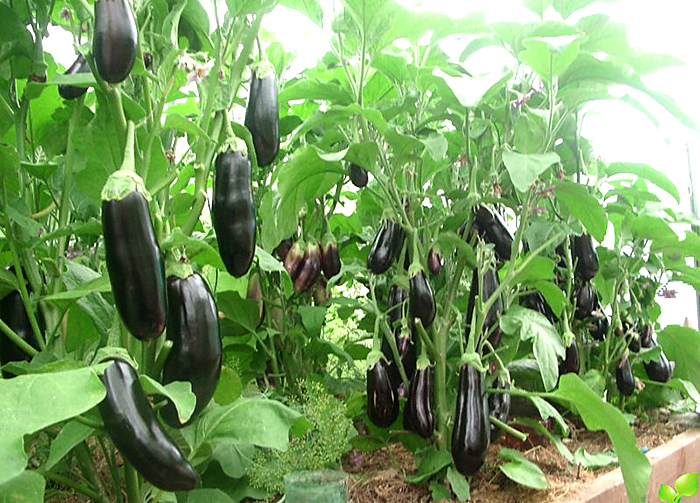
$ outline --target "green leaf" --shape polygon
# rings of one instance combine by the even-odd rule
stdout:
[[[550,281],[538,281],[532,284],[543,296],[555,315],[560,316],[562,310],[567,303],[567,298],[563,291],[555,284]]]
[[[241,394],[243,390],[243,384],[240,377],[236,371],[227,366],[223,366],[218,384],[214,394],[214,400],[220,405],[228,405],[234,402]]]
[[[211,407],[200,423],[197,433],[197,445],[210,441],[225,441],[238,442],[256,445],[262,447],[286,451],[289,445],[288,432],[294,422],[301,414],[277,401],[263,398],[240,398],[229,406],[219,406]]]
[[[533,340],[534,355],[537,361],[545,388],[549,391],[556,386],[558,377],[558,357],[565,357],[565,349],[557,332],[545,316],[536,311],[518,306],[512,306],[501,318],[501,327],[506,334],[514,334],[519,331],[521,340]]]
[[[178,419],[183,423],[187,422],[192,414],[196,404],[196,397],[191,390],[191,382],[174,381],[164,386],[157,381],[146,375],[142,374],[138,377],[144,390],[148,394],[161,395],[166,397],[174,403],[178,414]]]
[[[51,445],[48,459],[41,467],[41,471],[48,471],[75,447],[82,442],[92,434],[94,429],[73,419],[67,423],[52,442]]]
[[[24,449],[23,436],[37,432],[48,426],[63,421],[86,411],[98,404],[105,396],[104,386],[92,367],[62,372],[24,375],[9,379],[0,380],[0,415],[3,419],[3,427],[0,433],[0,464],[3,468],[0,472],[0,485],[21,474],[27,464],[27,455]]]
[[[470,486],[464,475],[458,472],[454,466],[449,466],[447,473],[447,478],[450,483],[452,490],[460,501],[470,501]]]
[[[405,477],[405,480],[410,483],[419,483],[427,479],[452,463],[452,458],[450,452],[439,450],[431,450],[422,460],[415,475]]]
[[[318,27],[323,28],[323,11],[318,0],[281,0],[281,5],[296,10],[301,13],[318,26]]]
[[[529,396],[530,399],[538,410],[542,420],[546,420],[551,417],[555,420],[564,436],[568,436],[570,431],[568,426],[558,411],[547,401],[540,397],[534,396]]]
[[[521,485],[535,489],[542,490],[548,488],[548,483],[545,476],[538,466],[530,461],[520,452],[516,450],[507,448],[502,448],[497,457],[510,460],[510,462],[500,465],[499,468],[508,478]]]
[[[449,488],[448,489],[445,485],[438,482],[433,481],[429,483],[429,488],[431,492],[432,501],[436,502],[447,501],[452,501],[452,494]]]
[[[302,323],[308,335],[312,337],[316,337],[320,336],[322,326],[324,321],[327,308],[319,306],[300,306],[296,309],[301,318]]]
[[[692,328],[675,325],[670,325],[658,334],[659,345],[660,344],[670,361],[675,361],[674,377],[689,381],[694,385],[696,389],[700,389],[700,333]]]
[[[553,152],[542,154],[523,154],[508,150],[503,151],[503,160],[512,182],[515,188],[521,192],[526,192],[534,182],[538,179],[539,175],[552,165],[560,161],[559,156]]]
[[[553,5],[556,11],[560,13],[564,19],[568,18],[571,14],[588,6],[594,3],[601,2],[615,2],[619,0],[553,0]]]
[[[523,40],[523,44],[527,50],[523,51],[518,54],[518,59],[529,66],[546,82],[563,74],[576,58],[580,49],[579,45],[581,40],[581,35],[565,35],[553,37],[536,37]]]
[[[166,119],[162,129],[164,130],[173,129],[204,139],[208,138],[206,132],[199,127],[196,123],[177,113],[166,114]]]
[[[671,487],[666,484],[661,484],[658,494],[660,501],[667,503],[675,503],[677,494],[675,490]]]
[[[677,478],[674,485],[678,495],[683,496],[694,496],[698,492],[699,482],[697,473],[687,473]]]
[[[646,164],[640,163],[616,162],[609,165],[605,171],[608,176],[613,176],[619,174],[632,174],[636,176],[647,180],[675,198],[676,202],[680,202],[680,197],[677,189],[674,183],[663,173]]]
[[[438,67],[433,70],[433,75],[444,82],[454,98],[462,107],[469,108],[477,107],[481,102],[484,97],[488,95],[491,89],[498,88],[506,81],[512,77],[512,70],[505,68],[497,72],[492,72],[482,76],[469,77],[465,75],[456,77],[447,74]]]
[[[187,503],[236,503],[237,500],[231,499],[226,493],[219,489],[204,488],[206,489],[196,489],[187,493]]]
[[[555,184],[555,194],[558,200],[563,203],[567,210],[583,224],[589,232],[597,241],[602,242],[606,233],[608,219],[605,211],[597,199],[590,194],[586,186],[572,182],[564,181],[557,181]]]
[[[531,427],[549,439],[555,446],[564,459],[566,459],[569,463],[573,463],[574,459],[574,456],[564,444],[560,438],[554,435],[538,421],[530,418],[518,418],[516,421],[517,424],[523,424]]]
[[[694,401],[698,405],[700,405],[700,393],[693,383],[689,381],[677,378],[674,378],[664,384],[667,386],[676,389],[680,391],[686,396]]]
[[[574,454],[574,463],[578,464],[590,469],[596,469],[618,463],[617,455],[612,451],[596,453],[590,453],[582,447],[579,447]]]
[[[212,457],[218,461],[225,474],[232,478],[240,478],[246,475],[246,470],[252,463],[252,459],[255,453],[255,448],[253,445],[238,443],[228,443],[219,445],[215,448]]]
[[[570,373],[562,376],[557,390],[552,394],[556,397],[569,401],[575,406],[586,427],[591,431],[605,430],[609,437],[618,456],[627,492],[628,500],[632,503],[645,503],[651,468],[650,463],[643,453],[636,447],[636,438],[622,413],[614,406],[605,402],[588,387],[578,375]]]
[[[0,485],[0,503],[42,503],[44,499],[45,486],[46,482],[43,476],[33,471],[26,470],[19,475]]]
[[[426,138],[421,140],[425,147],[425,152],[429,154],[435,161],[439,161],[445,158],[446,152],[447,154],[448,143],[444,136],[434,134]]]
[[[266,272],[281,272],[285,271],[283,264],[269,253],[256,245],[255,255],[258,259],[258,264],[260,267],[260,269]]]

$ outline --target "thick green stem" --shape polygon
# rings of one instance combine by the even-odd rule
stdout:
[[[103,87],[108,104],[110,112],[119,144],[120,149],[123,153],[126,144],[127,128],[127,123],[122,104],[121,93],[119,89],[115,86],[110,86],[108,85]]]
[[[77,458],[81,466],[81,469],[85,477],[101,497],[97,500],[106,503],[107,499],[103,484],[97,472],[92,455],[92,453],[85,442],[83,442],[77,446],[75,450]]]
[[[499,420],[493,416],[488,417],[492,423],[514,437],[523,442],[528,439],[528,435],[514,428]]]
[[[0,329],[10,340],[27,354],[32,357],[38,353],[36,349],[30,345],[25,341],[4,322],[5,321],[0,320]]]
[[[139,485],[138,474],[135,468],[129,463],[125,461],[124,467],[125,475],[125,479],[127,498],[128,503],[140,503],[140,494]]]

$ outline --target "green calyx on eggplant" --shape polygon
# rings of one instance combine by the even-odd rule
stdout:
[[[244,124],[251,134],[256,155],[258,165],[262,167],[270,165],[274,160],[280,150],[278,88],[276,75],[271,64],[267,61],[256,64],[252,71],[248,103],[246,109]]]
[[[500,340],[501,329],[497,326],[499,321],[499,316],[503,313],[504,307],[502,298],[499,296],[494,302],[486,314],[483,324],[483,329],[484,333],[492,332],[489,339],[494,349]],[[478,268],[474,268],[473,270],[466,316],[465,331],[465,340],[468,340],[473,315],[476,303],[476,297],[479,290],[479,283]],[[499,286],[498,276],[494,268],[489,268],[484,274],[481,279],[481,300],[482,304],[489,300]]]
[[[626,351],[616,366],[616,385],[621,394],[627,396],[631,396],[634,392],[636,385],[628,353]]]
[[[221,258],[229,274],[237,278],[244,276],[248,271],[255,255],[256,235],[256,217],[251,174],[251,162],[239,151],[234,151],[230,148],[218,155],[215,162],[215,176],[213,192],[212,219]]]
[[[673,372],[672,366],[662,349],[658,355],[658,360],[653,360],[644,363],[644,368],[646,373],[650,380],[661,383],[667,382],[671,379]],[[648,347],[652,348],[658,346],[657,341],[652,338],[650,345]]]
[[[358,188],[363,188],[367,185],[368,181],[368,172],[362,167],[357,164],[353,163],[349,163],[349,176],[352,183]]]
[[[385,220],[382,224],[373,242],[367,258],[367,266],[370,271],[376,274],[382,274],[391,266],[395,256],[395,248],[397,237],[396,233],[400,231],[400,227],[390,220]]]
[[[105,370],[101,378],[106,390],[106,395],[98,407],[105,429],[123,458],[131,464],[143,478],[159,489],[172,492],[192,490],[199,486],[200,481],[199,476],[177,445],[160,424],[141,386],[137,372],[129,363],[121,360],[114,360]]]
[[[572,255],[575,265],[575,269],[574,274],[579,281],[588,281],[594,277],[598,271],[599,267],[598,258],[590,235],[586,231],[582,235],[573,237],[572,242]]]
[[[436,314],[436,306],[433,291],[423,270],[419,270],[410,278],[409,287],[409,312],[412,319],[417,318],[421,320],[422,325],[426,328],[432,324]]]
[[[293,279],[294,293],[299,294],[305,292],[311,288],[319,277],[321,269],[321,246],[316,242],[309,242],[307,245],[304,259],[296,275]]]
[[[399,411],[399,399],[397,391],[392,384],[387,366],[387,362],[381,357],[367,372],[367,410],[370,421],[375,425],[381,428],[386,428],[395,422],[398,417]]]
[[[511,402],[511,395],[508,393],[492,393],[488,395],[488,404],[489,414],[504,423],[507,423]],[[503,430],[499,427],[492,423],[490,423],[490,442],[495,442],[500,436]],[[509,389],[511,385],[506,381],[499,378],[494,381],[492,387],[495,389]]]
[[[577,343],[575,339],[572,339],[571,344],[565,349],[565,358],[559,365],[559,376],[569,373],[573,373],[578,374],[580,369],[580,357]]]
[[[482,372],[469,364],[463,364],[460,370],[453,430],[451,440],[451,453],[456,468],[463,476],[471,476],[477,472],[484,462],[490,441],[490,422]]]
[[[162,384],[178,381],[189,382],[196,399],[196,405],[190,418],[185,423],[180,422],[174,404],[169,402],[162,410],[161,414],[165,422],[171,427],[180,428],[192,423],[212,398],[219,381],[222,359],[222,345],[219,328],[218,311],[212,292],[204,279],[196,272],[184,278],[169,276],[167,282],[168,310],[167,339],[172,341],[173,345],[164,363]]]
[[[76,86],[65,84],[59,84],[58,89],[59,95],[66,100],[73,100],[85,94],[89,88],[86,87]],[[71,75],[83,73],[90,73],[90,68],[88,63],[82,54],[79,53],[76,59],[63,75]]]
[[[499,216],[484,206],[478,206],[474,212],[476,229],[478,229],[480,236],[487,242],[494,244],[497,258],[502,262],[510,260],[513,239],[512,235]]]
[[[598,298],[594,288],[588,280],[579,284],[574,289],[573,294],[576,300],[576,307],[574,315],[577,320],[582,320],[592,315],[593,312],[598,304]]]
[[[432,408],[432,369],[429,365],[424,368],[416,370],[411,380],[406,404],[405,404],[403,420],[404,424],[404,428],[412,431],[424,438],[431,438],[434,428],[434,420]]]
[[[138,34],[136,22],[128,0],[97,0],[94,7],[93,57],[97,71],[102,79],[112,84],[121,82],[127,78],[133,66],[136,56],[138,41]]]
[[[0,319],[7,325],[23,340],[39,352],[40,347],[30,323],[28,314],[25,308],[19,291],[12,291],[0,300]],[[21,349],[3,333],[0,336],[0,364],[5,364],[12,361],[30,361],[30,356]],[[37,309],[35,313],[38,326],[41,332],[45,332],[45,321],[41,310]],[[31,288],[27,282],[28,292],[31,292]]]
[[[329,279],[338,274],[341,269],[341,264],[338,247],[335,239],[331,237],[326,237],[321,249],[321,254],[322,270],[325,277]]]
[[[442,259],[439,253],[432,248],[428,251],[427,262],[428,269],[433,276],[439,275],[442,267]]]

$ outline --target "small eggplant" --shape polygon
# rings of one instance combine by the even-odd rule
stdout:
[[[607,334],[609,327],[609,322],[607,317],[603,313],[602,317],[596,318],[594,319],[593,324],[589,329],[589,333],[595,340],[602,341],[604,340]]]
[[[588,281],[594,277],[598,271],[599,267],[598,257],[594,248],[591,236],[586,231],[582,235],[573,237],[572,244],[572,254],[575,264],[575,275],[578,280],[583,281]]]
[[[349,163],[349,176],[352,183],[358,188],[363,188],[367,185],[368,181],[368,173],[365,169],[358,165],[354,163]]]
[[[279,258],[284,262],[285,259],[294,242],[292,238],[288,238],[281,241],[275,249],[275,251]]]
[[[393,246],[395,237],[396,226],[391,220],[385,220],[382,224],[373,242],[367,258],[367,266],[369,270],[376,274],[381,274],[388,270],[391,265],[394,258],[394,250]]]
[[[511,402],[511,395],[508,393],[493,393],[488,396],[489,414],[504,423],[507,423]],[[500,436],[503,430],[499,427],[492,423],[490,425],[490,442],[495,442]],[[510,387],[509,383],[498,378],[493,384],[493,389],[509,389]]]
[[[409,300],[409,310],[411,318],[420,318],[422,324],[426,328],[432,324],[436,314],[436,308],[434,296],[432,289],[424,273],[421,269],[410,279]]]
[[[317,242],[309,242],[307,248],[304,260],[294,280],[293,284],[295,293],[298,294],[305,292],[315,283],[319,276],[321,268],[321,249]]]
[[[591,283],[586,281],[581,284],[577,285],[574,290],[574,296],[576,299],[576,309],[574,315],[577,320],[582,320],[590,316],[598,303],[597,295]]]
[[[437,276],[440,272],[442,267],[442,259],[439,253],[432,248],[431,248],[428,254],[427,258],[427,262],[428,268],[430,272],[433,276]]]
[[[321,251],[322,270],[326,278],[329,279],[339,273],[341,269],[341,264],[337,244],[333,238],[327,238],[324,242]]]
[[[404,427],[416,433],[424,438],[431,438],[434,428],[434,421],[431,400],[432,402],[432,367],[426,367],[415,372],[411,380],[407,401],[404,410]]]
[[[329,297],[327,289],[327,281],[322,277],[320,277],[314,288],[313,295],[315,305],[321,305],[327,301]]]
[[[573,373],[578,374],[580,369],[580,360],[578,348],[577,343],[575,339],[573,339],[570,345],[566,349],[565,354],[565,358],[559,365],[559,376],[569,373]]]
[[[98,0],[94,6],[93,55],[97,72],[104,81],[111,83],[119,83],[127,78],[132,68],[136,56],[138,41],[138,34],[136,22],[128,0]]]
[[[397,285],[392,285],[389,290],[387,302],[387,313],[392,327],[403,318],[406,313],[406,304],[405,302],[408,298],[408,291]]]
[[[621,394],[626,396],[630,396],[634,393],[635,387],[635,380],[627,352],[626,351],[616,366],[616,381],[617,387]]]
[[[66,100],[72,100],[84,95],[87,91],[87,87],[76,86],[65,84],[63,84],[58,86],[59,95]],[[89,65],[82,54],[79,53],[76,59],[68,69],[66,70],[65,75],[70,75],[82,73],[90,73],[90,69]]]
[[[370,421],[375,425],[382,428],[387,428],[397,419],[399,412],[399,400],[397,392],[392,385],[391,381],[385,360],[381,359],[367,371],[367,410]]]
[[[498,276],[496,272],[493,268],[489,268],[481,279],[481,298],[482,304],[490,298],[499,286]],[[472,318],[476,303],[476,297],[478,290],[478,269],[474,267],[473,271],[467,310],[465,329],[465,340],[469,335]],[[490,331],[492,327],[498,324],[499,318],[504,309],[502,298],[499,296],[492,305],[485,317],[483,325],[484,332]],[[489,340],[495,348],[497,344],[497,340]],[[495,328],[496,335],[500,332],[500,328]],[[496,339],[501,337],[497,335]]]
[[[482,374],[474,367],[468,364],[463,364],[460,371],[453,430],[451,441],[451,452],[455,466],[459,472],[465,476],[470,476],[477,472],[484,462],[490,439],[490,424]]]
[[[260,275],[256,272],[250,275],[247,288],[246,297],[247,299],[257,301],[259,317],[257,326],[259,327],[262,323],[264,319],[265,311],[264,303],[262,297],[260,281]]]
[[[492,212],[484,206],[479,206],[475,211],[475,222],[482,236],[486,241],[495,245],[495,250],[497,258],[503,262],[510,260],[513,238],[510,232],[498,215]]]
[[[650,380],[657,382],[663,383],[667,382],[671,379],[673,371],[671,364],[663,351],[661,351],[658,360],[652,360],[649,362],[644,364],[645,371]],[[654,347],[658,346],[658,343],[652,339],[650,347]]]
[[[286,254],[284,260],[284,266],[293,281],[297,277],[305,258],[306,251],[305,246],[302,242],[295,242]]]
[[[645,324],[642,329],[640,337],[641,346],[645,348],[651,348],[656,343],[653,339],[653,330],[650,324]]]

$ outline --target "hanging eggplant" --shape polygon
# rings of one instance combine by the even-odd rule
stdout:
[[[424,368],[417,370],[414,374],[411,380],[407,401],[404,410],[404,427],[416,433],[424,438],[431,438],[434,428],[434,421],[432,407],[432,369],[429,365]]]
[[[382,224],[373,242],[367,258],[367,266],[369,270],[376,274],[381,274],[388,270],[394,259],[395,234],[398,226],[393,222],[389,220],[385,220]]]
[[[410,280],[409,297],[409,310],[411,319],[419,318],[424,328],[426,328],[432,324],[436,314],[436,306],[433,291],[423,270],[418,270]]]
[[[590,282],[586,281],[575,287],[573,294],[576,301],[576,307],[574,315],[577,320],[582,320],[592,315],[595,308],[598,304],[598,298],[594,288]]]
[[[460,371],[453,430],[451,442],[451,452],[455,466],[459,472],[465,476],[470,476],[477,472],[484,462],[490,439],[490,423],[482,373],[471,365],[463,364]]]
[[[634,393],[635,387],[635,380],[627,352],[626,351],[616,366],[616,381],[617,387],[621,394],[626,396],[630,396]]]
[[[582,235],[573,237],[572,242],[572,255],[575,265],[575,276],[580,281],[588,281],[594,277],[598,271],[599,267],[598,258],[590,235],[586,231]]]
[[[266,61],[258,62],[253,68],[252,72],[248,103],[246,109],[244,124],[251,134],[258,165],[262,167],[270,165],[278,154],[280,146],[279,125],[279,111],[277,79],[272,65]]]
[[[392,385],[386,362],[383,358],[377,361],[367,372],[367,410],[370,421],[375,425],[382,428],[387,428],[397,419],[399,412],[399,400],[398,395],[395,389]]]
[[[488,242],[494,244],[497,258],[503,262],[510,260],[513,241],[512,235],[498,215],[492,212],[484,206],[479,206],[475,211],[475,222],[480,232],[480,235]]]
[[[94,11],[93,55],[97,72],[104,81],[111,83],[119,83],[126,79],[132,69],[136,56],[138,41],[138,32],[134,16],[128,0],[99,0],[95,3]]]
[[[497,326],[500,316],[503,312],[504,307],[502,298],[499,296],[491,306],[485,316],[483,324],[483,333],[488,333],[495,326],[488,340],[494,348],[498,345],[501,335],[501,329]],[[465,340],[468,340],[473,314],[475,308],[477,291],[479,292],[478,269],[474,267],[473,271],[466,316],[465,331]],[[499,286],[499,281],[495,269],[489,268],[481,278],[481,298],[482,304],[490,298]]]
[[[492,393],[488,395],[488,402],[489,414],[504,423],[507,423],[511,402],[511,395],[508,393]],[[503,430],[499,427],[492,423],[490,423],[490,442],[494,442],[499,438]],[[494,381],[492,388],[496,389],[509,389],[510,387],[508,382],[499,378]]]
[[[569,373],[573,373],[578,374],[580,369],[580,359],[577,342],[573,338],[571,344],[566,348],[564,360],[559,365],[559,376]]]

